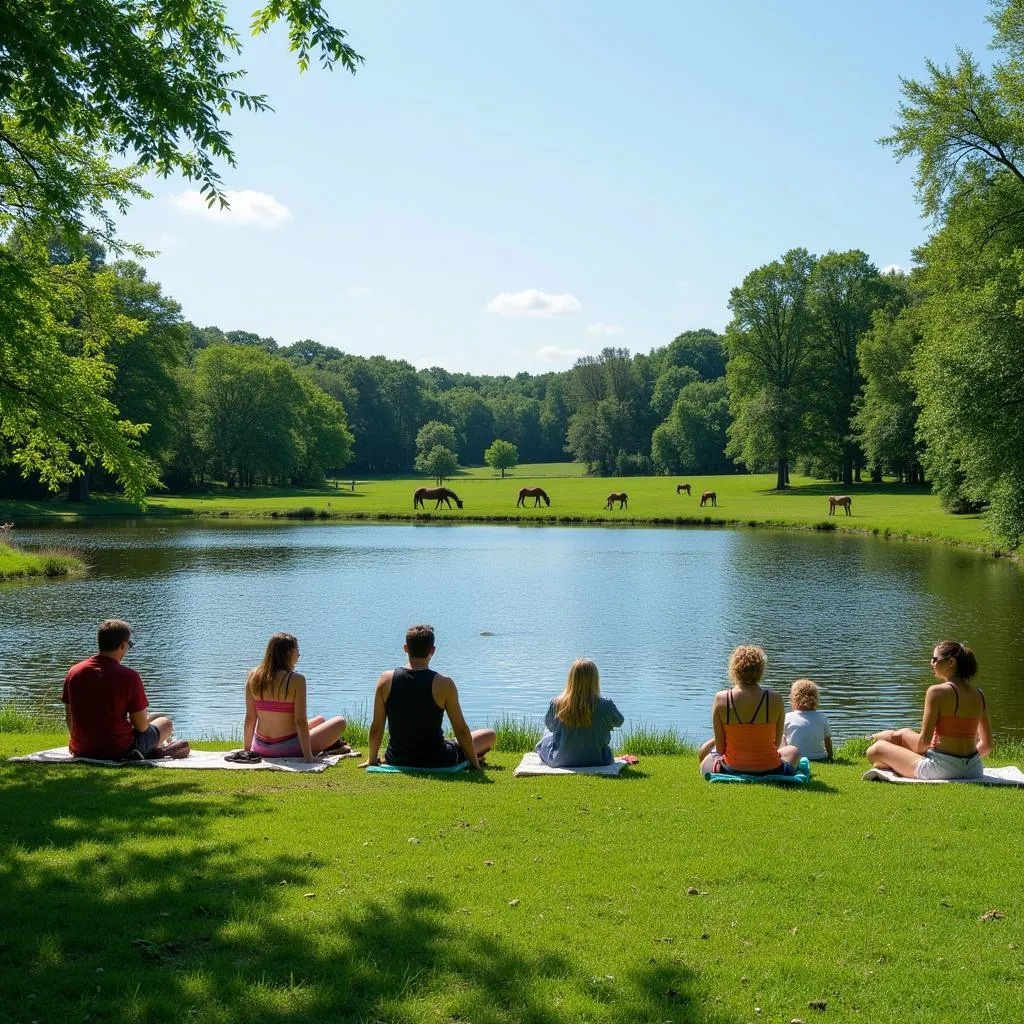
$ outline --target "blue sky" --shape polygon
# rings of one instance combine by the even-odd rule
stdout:
[[[900,164],[874,140],[890,130],[899,102],[899,76],[922,77],[925,58],[952,62],[957,44],[988,60],[985,0],[735,0],[606,2],[602,0],[370,0],[327,2],[367,63],[357,75],[296,72],[280,36],[247,45],[250,90],[268,92],[275,112],[231,118],[239,167],[224,169],[225,186],[239,193],[231,216],[212,217],[186,193],[199,186],[175,179],[150,182],[155,198],[129,213],[123,234],[161,252],[148,267],[194,322],[257,331],[286,344],[309,337],[351,352],[481,373],[541,372],[569,367],[577,356],[611,344],[644,352],[693,327],[725,328],[729,293],[748,271],[797,245],[817,253],[861,247],[880,266],[909,266],[912,249],[928,234],[914,201],[911,164]],[[231,5],[231,24],[245,29],[251,2]]]

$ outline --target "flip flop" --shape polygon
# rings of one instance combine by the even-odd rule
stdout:
[[[229,753],[224,756],[224,761],[246,764],[251,764],[260,763],[262,760],[261,756],[250,750],[241,749]]]
[[[187,758],[191,751],[189,743],[183,739],[175,739],[168,742],[158,749],[162,756],[177,759]]]
[[[320,753],[325,754],[340,754],[344,755],[352,752],[351,746],[343,740],[339,739],[329,746],[323,749]]]

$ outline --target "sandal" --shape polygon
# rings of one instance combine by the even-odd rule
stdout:
[[[344,755],[352,752],[351,746],[341,738],[321,751],[322,754],[340,754]]]
[[[175,739],[167,742],[161,747],[157,751],[161,757],[168,757],[174,759],[180,759],[187,758],[191,752],[190,744],[185,739]]]
[[[225,761],[244,764],[251,764],[260,763],[262,760],[261,756],[250,750],[241,749],[230,752],[223,757]]]

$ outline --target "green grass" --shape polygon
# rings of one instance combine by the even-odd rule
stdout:
[[[686,478],[693,488],[693,496],[676,495],[677,477],[594,478],[552,475],[581,467],[564,464],[553,465],[517,468],[515,477],[500,480],[489,469],[470,471],[449,483],[464,501],[464,509],[413,511],[412,494],[417,487],[432,483],[421,478],[387,478],[357,481],[356,489],[218,491],[207,495],[151,497],[147,515],[251,516],[357,520],[392,520],[588,524],[761,526],[849,531],[888,538],[936,541],[996,552],[981,515],[955,516],[942,511],[939,500],[925,488],[904,486],[893,482],[856,484],[851,488],[794,476],[791,490],[774,492],[772,475],[735,475]],[[76,508],[65,503],[0,503],[0,515],[12,518],[52,514],[110,515],[139,514],[122,503],[107,500]],[[551,506],[516,508],[518,488],[541,479],[553,500]],[[827,495],[847,489],[853,498],[852,516],[828,516]],[[629,494],[629,509],[608,511],[604,507],[607,493],[624,490]],[[716,490],[719,507],[698,507],[701,490]]]
[[[0,541],[0,580],[34,577],[58,577],[83,571],[85,566],[81,559],[70,552],[60,549],[46,549],[36,552],[25,551]]]
[[[404,1024],[532,1024],[790,1021],[854,1022],[1017,1019],[1023,971],[1024,903],[1017,878],[1019,791],[957,787],[902,787],[860,783],[864,763],[816,766],[808,787],[714,786],[701,781],[689,757],[645,757],[622,778],[512,779],[518,754],[497,754],[484,774],[428,778],[365,775],[350,760],[320,776],[0,765],[0,898],[5,920],[0,945],[0,1006],[9,1021],[228,1022],[400,1022]],[[58,743],[61,735],[2,735],[0,757]]]

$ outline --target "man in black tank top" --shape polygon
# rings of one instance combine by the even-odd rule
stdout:
[[[473,769],[480,769],[480,759],[494,744],[497,735],[490,729],[469,730],[459,704],[458,693],[453,680],[430,669],[428,664],[435,652],[433,627],[419,624],[408,629],[404,649],[408,656],[408,665],[381,674],[376,684],[373,720],[370,728],[368,759],[361,767],[380,763],[379,754],[386,722],[389,736],[385,757],[387,763],[409,767],[431,768],[452,766],[467,760]],[[442,730],[442,720],[446,712],[456,740],[445,739]]]

